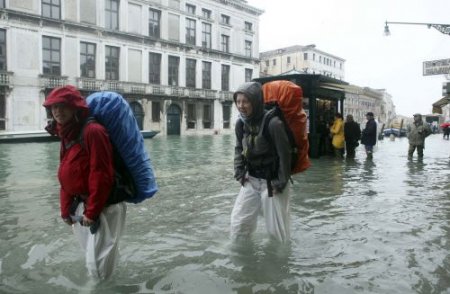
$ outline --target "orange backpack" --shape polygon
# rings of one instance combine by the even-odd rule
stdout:
[[[292,163],[291,174],[295,174],[304,171],[311,166],[308,153],[309,151],[309,145],[307,127],[307,116],[302,105],[303,92],[301,87],[289,81],[281,80],[265,83],[262,88],[263,90],[264,101],[266,109],[269,109],[278,107],[281,111],[282,118],[287,126],[288,136],[293,137],[291,144],[295,153],[292,157],[295,162]]]

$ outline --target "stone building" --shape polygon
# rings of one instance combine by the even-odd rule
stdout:
[[[381,111],[379,115],[379,120],[385,124],[386,129],[396,117],[396,111],[395,106],[392,99],[392,95],[387,92],[386,89],[379,89],[378,91],[382,93],[383,97],[383,102],[381,106]]]
[[[77,86],[84,95],[101,90],[120,92],[130,104],[141,128],[160,131],[165,134],[211,133],[218,130],[229,130],[236,113],[232,106],[232,92],[242,83],[259,75],[259,16],[264,12],[247,4],[244,0],[0,0],[0,131],[11,131],[40,130],[46,124],[47,116],[42,106],[45,96],[55,87],[70,84]]]
[[[380,122],[384,122],[385,115],[383,114],[382,110],[384,107],[384,93],[381,91],[369,88],[370,87],[361,87],[354,85],[349,85],[345,87],[345,99],[344,116],[349,114],[353,115],[355,121],[359,123],[363,126],[366,122],[366,118],[365,116],[367,112],[373,112],[376,120]]]
[[[292,46],[259,53],[260,54],[261,63],[260,70],[262,76],[271,76],[296,72],[296,73],[315,74],[319,74],[339,80],[344,80],[345,76],[345,60],[341,58],[317,49],[315,45],[299,46],[301,45],[296,45]]]

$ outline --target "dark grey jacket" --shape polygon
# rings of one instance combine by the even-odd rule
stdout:
[[[431,134],[432,133],[431,129],[428,124],[424,124],[422,120],[418,121],[420,122],[415,122],[407,126],[407,136],[409,140],[409,144],[417,146],[424,146],[425,144],[425,138]]]
[[[253,112],[250,118],[246,118],[240,117],[237,122],[235,130],[236,136],[236,141],[234,162],[235,176],[236,180],[241,180],[247,170],[246,167],[254,169],[273,168],[272,185],[276,190],[281,191],[285,188],[290,176],[291,164],[291,148],[284,124],[278,117],[273,117],[268,124],[268,135],[265,136],[261,130],[263,118],[265,113],[263,101],[261,85],[252,81],[251,83],[246,83],[239,88],[235,94],[235,102],[237,93],[244,93],[252,104]],[[272,143],[266,139],[270,137]]]
[[[377,125],[374,119],[370,118],[366,123],[365,129],[363,130],[361,139],[361,143],[364,145],[373,146],[376,144],[377,138]]]

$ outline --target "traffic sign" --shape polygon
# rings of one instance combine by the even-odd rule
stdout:
[[[423,64],[423,76],[435,75],[450,74],[450,59],[440,59],[442,60],[428,61],[424,61]]]

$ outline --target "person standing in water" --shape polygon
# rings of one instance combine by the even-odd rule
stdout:
[[[377,125],[374,119],[374,115],[373,112],[367,112],[366,117],[367,121],[364,129],[362,133],[361,142],[365,147],[366,154],[368,159],[372,159],[373,157],[373,148],[376,144],[377,136]]]
[[[239,117],[235,128],[236,140],[234,162],[235,179],[242,185],[231,214],[231,228],[230,233],[232,240],[236,241],[249,238],[256,229],[258,216],[262,211],[269,235],[280,242],[288,242],[290,238],[290,213],[289,206],[290,198],[288,186],[291,166],[291,148],[284,124],[277,116],[272,117],[269,121],[265,121],[267,112],[264,108],[263,95],[261,84],[253,81],[240,86],[233,96],[235,104],[239,112]],[[269,134],[270,140],[263,134],[266,130]]]
[[[114,174],[113,148],[106,130],[102,125],[94,121],[89,121],[89,108],[79,91],[74,86],[65,86],[51,90],[43,105],[52,116],[52,122],[45,128],[50,134],[59,136],[61,140],[60,155],[60,163],[58,171],[58,177],[60,184],[60,200],[61,218],[67,224],[73,227],[73,231],[85,253],[87,269],[90,275],[99,280],[103,280],[111,276],[118,260],[118,243],[124,229],[126,210],[125,202],[110,203],[110,194],[113,188],[115,179]]]

